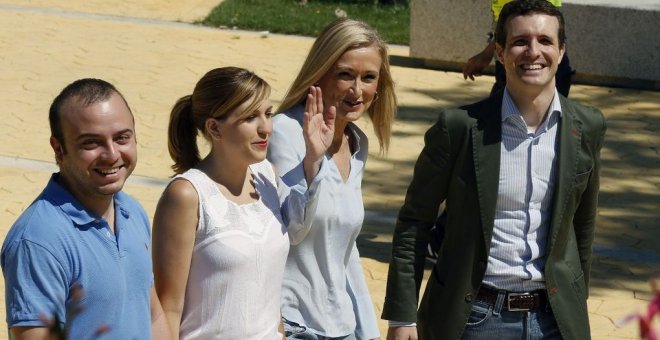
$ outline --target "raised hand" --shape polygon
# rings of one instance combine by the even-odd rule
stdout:
[[[306,153],[303,164],[307,181],[309,184],[318,171],[323,157],[326,152],[331,145],[334,135],[335,125],[336,109],[333,105],[324,110],[322,94],[320,87],[312,86],[307,96],[303,122],[303,132],[306,149]]]

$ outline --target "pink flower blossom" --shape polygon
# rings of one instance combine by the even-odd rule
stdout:
[[[617,323],[619,327],[633,320],[637,319],[639,324],[640,334],[640,338],[644,340],[659,340],[659,334],[657,330],[653,329],[653,321],[656,316],[660,316],[660,287],[656,281],[652,279],[651,285],[654,295],[647,308],[645,314],[641,313],[636,313],[629,315]]]

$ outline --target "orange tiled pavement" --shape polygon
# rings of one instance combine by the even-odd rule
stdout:
[[[178,22],[192,22],[204,16],[218,1],[143,0],[139,1],[70,1],[55,5],[46,0],[0,0],[0,101],[3,105],[0,116],[0,240],[21,212],[41,191],[54,167],[48,141],[47,107],[60,89],[74,79],[92,76],[112,81],[125,94],[136,115],[140,158],[138,167],[126,190],[141,201],[149,213],[153,214],[159,194],[170,173],[165,138],[169,110],[175,99],[190,92],[196,80],[210,68],[233,65],[252,69],[272,84],[274,104],[278,104],[301,63],[312,41],[308,38],[206,28]],[[594,339],[624,339],[637,337],[634,325],[616,329],[614,322],[628,313],[642,310],[650,296],[647,279],[660,276],[660,230],[658,226],[660,190],[660,92],[653,92],[577,85],[572,88],[571,97],[604,110],[609,128],[603,155],[600,221],[596,239],[589,308]],[[384,159],[372,148],[363,186],[367,218],[359,243],[368,282],[376,308],[379,312],[383,299],[389,249],[393,222],[409,181],[414,161],[422,145],[422,135],[433,120],[438,108],[455,106],[473,101],[487,94],[493,78],[486,77],[467,83],[458,73],[392,67],[401,106],[389,155]],[[408,56],[408,47],[391,46],[392,54]],[[375,140],[365,120],[359,124]],[[0,303],[0,314],[4,315],[4,303]],[[0,339],[6,339],[6,332],[0,332]],[[386,323],[381,321],[381,331],[385,331]]]

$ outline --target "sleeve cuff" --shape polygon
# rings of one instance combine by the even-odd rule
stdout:
[[[307,197],[314,196],[319,186],[321,181],[327,176],[328,171],[328,161],[327,156],[324,155],[322,158],[319,170],[318,172],[306,189],[306,193]]]
[[[388,323],[390,328],[391,327],[416,327],[416,323],[414,322],[409,322],[393,321],[391,319]]]

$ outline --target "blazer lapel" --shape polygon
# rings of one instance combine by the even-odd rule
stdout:
[[[481,218],[486,249],[489,249],[492,236],[498,194],[500,161],[501,135],[501,120],[502,92],[492,96],[481,105],[475,108],[474,112],[468,112],[471,116],[475,117],[477,121],[471,130],[473,150],[473,157]]]
[[[558,167],[555,186],[554,190],[553,205],[549,235],[549,242],[547,248],[548,253],[552,249],[557,237],[567,204],[574,186],[573,183],[575,179],[577,168],[578,153],[580,149],[582,134],[582,128],[581,123],[576,117],[573,106],[561,95],[560,99],[562,110],[562,115],[560,123],[559,145],[558,154]]]

